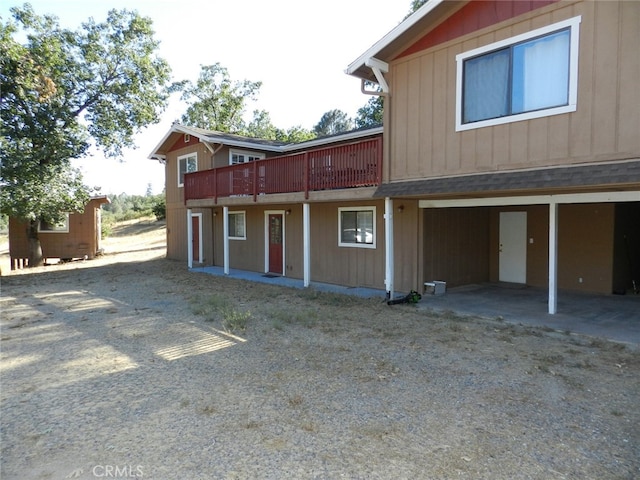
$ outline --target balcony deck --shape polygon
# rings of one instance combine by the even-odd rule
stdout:
[[[374,138],[348,144],[319,149],[283,156],[269,158],[246,163],[215,168],[186,174],[184,181],[185,203],[190,200],[214,199],[217,204],[218,198],[227,197],[252,196],[254,203],[258,195],[304,192],[305,198],[309,198],[309,192],[314,191],[376,186],[380,184],[382,164],[382,138]]]

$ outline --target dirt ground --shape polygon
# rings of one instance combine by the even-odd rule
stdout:
[[[183,263],[165,259],[165,228],[157,222],[122,224],[104,244],[106,253],[99,258],[8,273],[6,251],[2,253],[0,349],[2,453],[0,473],[3,479],[114,478],[193,479],[315,478],[388,479],[442,478],[497,479],[640,479],[640,351],[628,346],[599,339],[491,320],[436,313],[410,305],[387,306],[381,299],[368,299],[260,284],[188,272]]]

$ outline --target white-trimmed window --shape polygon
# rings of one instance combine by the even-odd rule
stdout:
[[[64,219],[57,223],[49,223],[41,219],[38,226],[38,231],[44,233],[69,233],[69,215],[70,214],[66,213]]]
[[[338,210],[338,245],[342,247],[376,248],[376,207],[372,206],[366,206],[362,207],[340,207]]]
[[[185,155],[178,157],[178,187],[183,187],[184,183],[184,174],[197,171],[197,153],[190,153],[192,154]]]
[[[234,211],[228,213],[228,233],[229,239],[246,240],[246,215],[245,211]]]
[[[456,116],[456,130],[460,131],[576,111],[577,92],[579,27],[581,20],[579,16],[457,55]]]
[[[261,153],[245,151],[237,150],[230,150],[229,164],[231,165],[245,163],[266,158],[265,157],[265,153]]]

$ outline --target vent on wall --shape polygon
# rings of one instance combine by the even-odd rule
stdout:
[[[189,143],[190,141],[190,135],[188,134],[184,134],[184,143]]]

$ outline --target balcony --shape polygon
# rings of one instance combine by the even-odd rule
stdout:
[[[186,174],[184,180],[185,203],[190,200],[214,199],[216,204],[219,197],[253,196],[255,202],[258,195],[304,192],[307,199],[310,191],[328,190],[375,186],[379,185],[381,177],[382,159],[382,138],[374,138],[353,143],[260,160],[247,163],[221,167]]]

